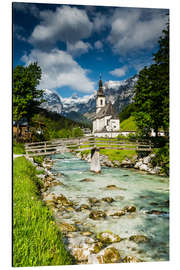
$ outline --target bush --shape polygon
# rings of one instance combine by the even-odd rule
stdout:
[[[166,143],[165,146],[154,150],[155,156],[152,161],[152,165],[155,166],[161,166],[162,168],[162,173],[166,173],[164,174],[169,175],[169,143]]]

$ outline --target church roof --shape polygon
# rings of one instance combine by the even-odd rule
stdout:
[[[109,102],[106,106],[101,109],[96,115],[96,119],[99,118],[104,118],[106,116],[112,116],[113,119],[119,119],[119,117],[117,113],[115,111],[111,102]]]

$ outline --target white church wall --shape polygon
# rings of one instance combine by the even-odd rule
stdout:
[[[111,127],[112,131],[119,131],[120,128],[119,119],[111,119],[109,123],[110,127]]]

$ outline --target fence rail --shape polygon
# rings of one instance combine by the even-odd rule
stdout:
[[[49,155],[61,152],[63,148],[64,149],[70,149],[74,151],[81,151],[90,150],[94,148],[104,149],[125,150],[149,151],[152,151],[153,145],[149,142],[141,141],[143,142],[137,141],[128,141],[128,142],[123,139],[122,140],[111,138],[104,139],[104,138],[87,137],[83,138],[68,139],[56,139],[56,140],[40,142],[26,143],[25,146],[26,155],[31,156],[45,155]]]

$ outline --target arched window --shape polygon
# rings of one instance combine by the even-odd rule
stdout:
[[[100,103],[100,105],[103,105],[103,100],[101,98]]]

